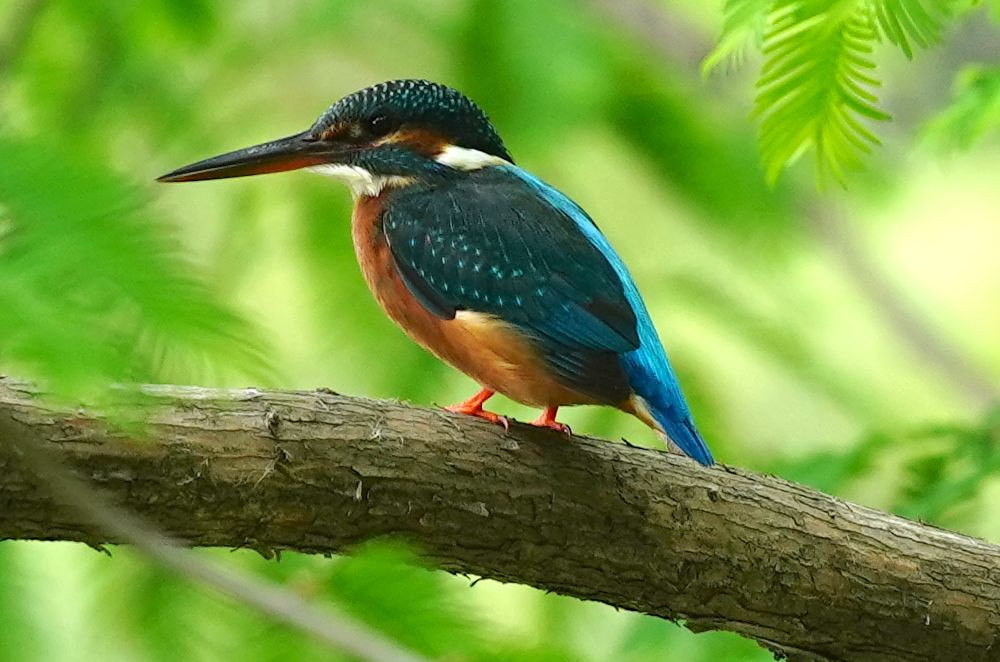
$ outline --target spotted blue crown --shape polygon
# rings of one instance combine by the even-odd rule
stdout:
[[[434,132],[457,146],[473,149],[511,161],[511,157],[496,130],[483,110],[458,90],[426,80],[404,79],[380,83],[351,94],[338,101],[322,114],[312,129],[318,133],[327,127],[343,122],[356,122],[362,125],[376,121],[384,123],[382,127],[403,128],[410,125]]]

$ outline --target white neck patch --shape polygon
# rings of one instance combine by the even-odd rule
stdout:
[[[343,164],[322,164],[316,166],[308,167],[309,171],[334,178],[347,184],[351,191],[354,198],[378,196],[387,186],[397,186],[404,185],[410,182],[409,178],[397,176],[376,175],[361,167]]]
[[[309,171],[340,180],[349,186],[355,198],[378,196],[387,186],[402,186],[412,182],[411,178],[400,176],[377,175],[361,167],[343,164],[322,164],[307,168]],[[501,158],[478,150],[448,144],[435,158],[436,162],[458,170],[471,171],[491,166],[509,165],[509,162]]]
[[[509,165],[509,162],[499,157],[478,150],[451,145],[447,145],[434,159],[439,163],[460,170],[470,171],[492,166]]]

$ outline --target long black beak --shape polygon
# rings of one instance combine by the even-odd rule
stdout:
[[[336,161],[336,148],[327,142],[318,140],[307,130],[298,134],[227,153],[184,166],[157,178],[158,182],[184,182],[239,177],[292,170]]]

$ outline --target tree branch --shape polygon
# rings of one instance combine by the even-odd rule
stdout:
[[[34,473],[59,503],[119,541],[135,546],[152,561],[194,583],[213,588],[245,605],[249,605],[275,620],[292,626],[326,644],[371,662],[420,662],[425,659],[415,655],[351,618],[321,606],[314,605],[295,593],[232,567],[196,555],[138,518],[127,509],[109,504],[103,494],[97,492],[83,480],[70,474],[48,444],[40,444],[14,430],[10,419],[0,416],[0,446],[8,444],[24,465]]]
[[[46,405],[25,385],[0,379],[0,414],[24,440],[51,447],[116,500],[190,545],[337,553],[373,536],[401,536],[416,543],[446,569],[515,582],[684,622],[692,630],[728,629],[745,635],[794,660],[995,660],[1000,638],[1000,547],[842,501],[781,480],[725,467],[705,468],[669,454],[515,425],[510,431],[442,412],[321,393],[150,386],[133,410],[147,422],[148,441],[133,442],[85,410],[65,414]],[[76,514],[52,501],[17,454],[0,445],[0,538],[117,542],[98,533]]]

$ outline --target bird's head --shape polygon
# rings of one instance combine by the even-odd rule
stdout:
[[[378,84],[346,96],[334,104],[305,132],[209,158],[180,168],[157,178],[162,182],[182,182],[245,176],[306,168],[344,180],[351,186],[355,195],[377,195],[386,185],[513,161],[498,134],[484,112],[463,94],[446,86],[422,80],[396,80]]]

